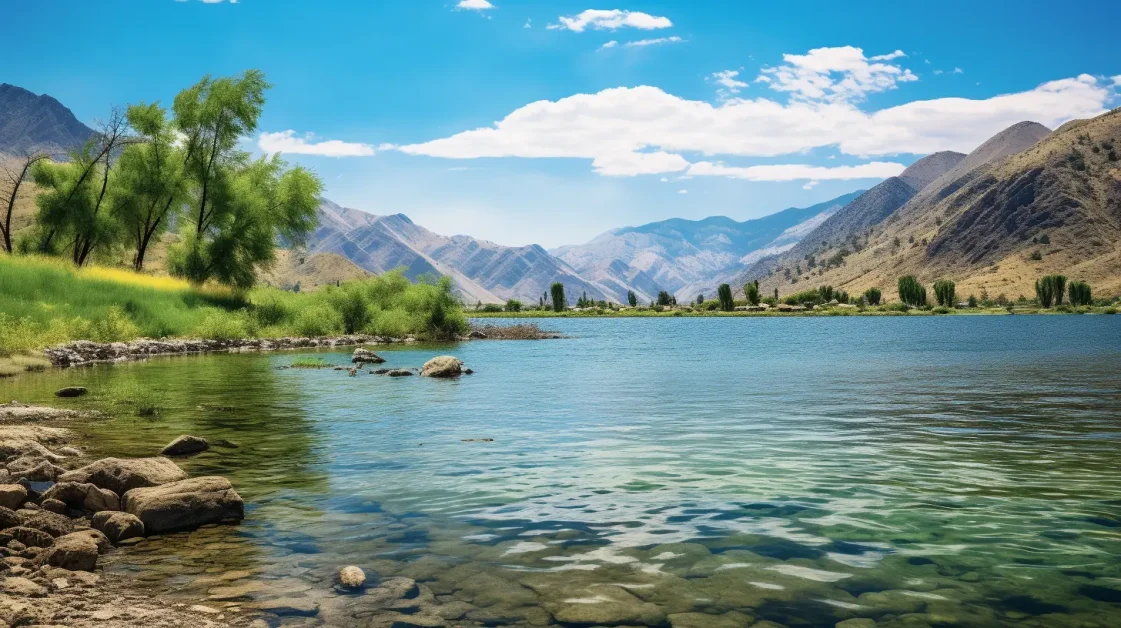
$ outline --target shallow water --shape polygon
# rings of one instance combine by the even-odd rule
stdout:
[[[319,622],[364,616],[361,599],[334,598],[328,591],[332,572],[353,563],[380,577],[403,574],[425,583],[442,603],[463,603],[464,623],[631,623],[730,626],[766,620],[792,626],[830,626],[849,618],[871,618],[883,625],[1118,626],[1121,620],[1121,317],[749,318],[550,320],[544,325],[571,337],[538,342],[494,341],[378,349],[393,367],[418,366],[434,355],[452,352],[477,372],[456,382],[277,368],[308,352],[177,358],[0,380],[0,398],[104,409],[116,418],[86,426],[99,454],[151,455],[180,432],[235,442],[182,463],[191,474],[226,474],[248,502],[245,523],[156,539],[118,553],[109,566],[183,591],[233,599],[311,595],[322,602]],[[63,403],[50,394],[61,385],[87,385],[91,396]],[[135,417],[137,398],[163,407],[157,418]],[[349,352],[315,353],[343,365]]]

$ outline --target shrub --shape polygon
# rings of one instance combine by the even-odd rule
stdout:
[[[361,282],[352,282],[340,287],[329,287],[326,291],[326,298],[339,315],[344,333],[353,334],[361,331],[367,327],[371,317],[367,294]]]
[[[1030,256],[1030,260],[1033,261],[1041,261],[1042,259],[1042,254],[1039,250],[1035,250]]]
[[[937,303],[943,307],[954,307],[955,301],[955,283],[950,280],[937,280],[934,285],[934,291]]]
[[[254,303],[252,307],[252,312],[260,326],[271,326],[278,325],[289,319],[291,313],[283,302],[274,295],[270,295],[264,298],[258,303]]]
[[[305,308],[298,313],[293,324],[293,330],[296,335],[303,337],[320,337],[334,335],[340,333],[343,328],[343,321],[338,311],[326,304],[316,304]]]
[[[976,296],[970,295],[968,298],[968,308],[978,308],[978,300]]]
[[[913,276],[909,275],[900,278],[898,281],[898,291],[901,301],[910,306],[915,307],[922,307],[926,305],[927,301],[927,289]]]
[[[879,306],[882,298],[882,291],[878,288],[870,288],[864,292],[863,298],[868,305]]]
[[[210,340],[229,340],[250,337],[250,325],[248,325],[248,316],[214,310],[205,316],[201,322],[194,330],[194,335],[200,338]]]
[[[731,289],[728,284],[721,284],[718,288],[718,294],[719,306],[722,311],[729,312],[734,310],[734,301]]]
[[[515,299],[509,299],[505,306],[505,312],[519,312],[523,309],[523,303]]]
[[[481,309],[477,307],[476,310],[481,311],[485,313],[500,313],[506,311],[504,307],[497,304],[489,303],[482,306]]]

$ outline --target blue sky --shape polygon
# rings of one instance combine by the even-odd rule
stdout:
[[[258,135],[246,139],[247,150],[277,150],[319,172],[333,201],[376,213],[403,212],[435,232],[468,234],[507,244],[557,245],[582,242],[610,228],[675,217],[696,218],[720,214],[743,220],[791,206],[805,206],[875,183],[929,152],[948,149],[968,151],[994,132],[1024,118],[1052,125],[1120,105],[1121,57],[1116,51],[1121,2],[846,2],[658,1],[621,2],[484,0],[245,0],[218,2],[162,0],[56,0],[9,4],[0,32],[6,50],[0,80],[54,96],[90,124],[113,104],[170,99],[206,73],[223,75],[260,67],[274,84]]]

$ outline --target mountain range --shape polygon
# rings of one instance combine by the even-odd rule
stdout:
[[[538,245],[506,246],[464,235],[443,236],[416,224],[403,214],[375,215],[321,200],[318,227],[304,250],[283,252],[274,268],[262,270],[262,279],[276,285],[313,287],[400,268],[412,279],[425,275],[448,275],[465,302],[497,303],[513,298],[534,304],[558,280],[569,295],[624,302],[633,291],[641,302],[653,301],[663,289],[683,300],[715,294],[717,285],[728,282],[738,292],[746,282],[759,280],[764,292],[787,293],[827,284],[854,294],[878,286],[890,299],[898,275],[915,273],[923,282],[950,277],[959,283],[959,293],[1030,295],[1037,276],[1057,271],[1092,283],[1100,295],[1121,292],[1121,109],[1092,119],[1068,122],[1053,132],[1034,122],[1020,122],[1000,132],[966,155],[947,151],[929,155],[866,191],[861,190],[809,207],[788,209],[745,222],[718,215],[700,220],[673,219],[611,230],[584,244],[558,247],[550,252]],[[0,83],[0,153],[47,152],[58,157],[79,146],[94,133],[54,98]],[[26,224],[30,215],[29,202],[17,203],[14,226]]]
[[[35,94],[25,89],[4,83],[0,87],[0,152],[15,155],[36,152],[44,152],[57,157],[65,156],[68,151],[80,147],[93,135],[94,131],[79,121],[71,111],[51,96]]]

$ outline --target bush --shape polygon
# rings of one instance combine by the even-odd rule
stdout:
[[[339,312],[327,304],[315,304],[300,311],[295,318],[292,329],[297,336],[306,337],[321,337],[339,334],[343,328],[343,321]]]
[[[248,323],[248,316],[214,310],[206,315],[193,332],[196,337],[208,340],[230,340],[251,337],[251,327]]]
[[[869,305],[876,306],[880,305],[882,297],[882,291],[878,288],[870,288],[864,292],[864,296],[865,302]]]
[[[503,306],[497,304],[489,303],[479,309],[477,306],[476,310],[481,311],[485,313],[499,313],[511,310],[505,310]]]
[[[366,328],[371,318],[367,294],[360,282],[351,282],[339,287],[328,287],[325,292],[326,299],[338,313],[342,323],[343,333],[350,334],[358,333]]]
[[[978,308],[978,300],[976,296],[970,295],[968,298],[968,308]]]
[[[898,291],[901,301],[910,306],[915,307],[924,307],[927,303],[927,289],[913,276],[910,275],[899,278],[898,282]]]
[[[505,312],[519,312],[523,309],[523,304],[519,301],[515,299],[509,299],[505,306]]]
[[[759,282],[756,280],[745,285],[744,290],[747,303],[752,306],[759,306],[761,299],[759,288]]]

